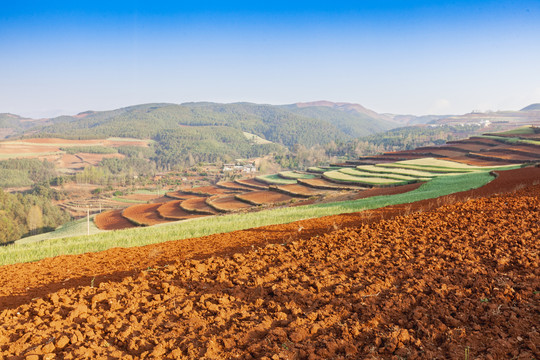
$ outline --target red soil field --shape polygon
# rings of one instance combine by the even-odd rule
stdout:
[[[236,198],[242,201],[255,205],[262,205],[279,203],[283,202],[287,202],[293,199],[291,196],[274,191],[263,190],[259,191],[255,191],[247,193],[236,195]]]
[[[510,163],[501,159],[498,160],[492,159],[491,160],[478,158],[465,155],[464,156],[448,158],[443,158],[443,160],[448,160],[462,163],[474,166],[493,166],[510,165]]]
[[[180,207],[180,203],[184,200],[176,200],[174,201],[170,201],[163,204],[157,208],[159,214],[162,218],[170,220],[183,220],[185,219],[201,217],[207,215],[199,215],[188,212],[184,210]]]
[[[483,144],[467,143],[451,143],[453,144],[448,144],[446,147],[451,150],[455,149],[470,152],[477,152],[488,149],[493,148],[492,146],[482,145]]]
[[[85,286],[62,289],[0,313],[0,355],[9,358],[102,358],[219,359],[232,358],[255,359],[465,359],[531,359],[540,357],[538,325],[540,270],[540,185],[522,189],[514,194],[472,199],[465,202],[441,206],[429,200],[437,209],[384,220],[363,217],[367,221],[351,223],[352,228],[342,228],[334,222],[326,233],[315,237],[281,237],[277,246],[265,240],[254,250],[247,241],[241,249],[212,248],[207,256],[193,258],[193,245],[180,240],[185,255],[171,254],[158,247],[151,248],[176,257],[169,266],[125,273],[122,282],[86,280]],[[463,196],[472,196],[522,185],[502,174],[497,184]],[[126,264],[131,249],[112,249],[107,255],[119,252],[118,263]],[[31,264],[37,273],[49,271],[45,261]],[[75,263],[88,267],[97,263],[91,261],[87,253]],[[62,257],[64,276],[71,276],[69,257]],[[234,242],[243,232],[237,232],[227,238]],[[15,283],[27,278],[22,271]],[[144,251],[136,259],[145,262]],[[531,172],[524,171],[524,178],[530,179]],[[328,224],[323,218],[313,222]]]
[[[208,204],[218,211],[229,212],[247,209],[254,207],[251,205],[236,199],[234,194],[230,195],[219,195],[211,197],[206,200]]]
[[[210,195],[227,194],[234,193],[235,191],[229,189],[225,189],[214,186],[200,186],[202,187],[197,187],[185,190],[184,191],[186,192],[204,195],[207,195],[212,196]]]
[[[461,140],[460,139],[460,143],[473,143],[486,145],[490,146],[498,146],[504,143],[502,143],[502,142],[487,138],[477,137],[470,137],[469,139]],[[448,142],[451,143],[453,142]]]
[[[505,151],[514,152],[514,151],[519,154],[527,155],[535,158],[539,158],[540,160],[540,146],[519,146],[513,145],[511,146],[506,146],[504,149]]]
[[[497,172],[499,176],[482,188],[461,192],[438,198],[355,213],[338,215],[298,221],[279,225],[273,225],[192,239],[187,239],[131,248],[115,248],[100,252],[77,255],[68,255],[45,259],[35,262],[0,266],[0,310],[15,307],[27,302],[34,298],[41,297],[64,288],[72,288],[88,285],[93,278],[96,286],[103,281],[119,281],[149,267],[162,266],[183,259],[204,259],[214,255],[227,255],[249,251],[255,246],[263,246],[269,244],[282,244],[284,240],[291,241],[321,236],[334,230],[374,223],[384,219],[388,220],[401,215],[431,210],[446,204],[509,192],[540,183],[540,167],[529,167],[520,169]],[[538,185],[534,191],[540,191]],[[383,191],[391,189],[376,189]]]
[[[464,153],[461,151],[457,151],[449,149],[442,148],[440,149],[435,150],[430,150],[430,153],[439,156],[444,157],[448,157],[450,158],[454,156],[462,156]]]
[[[292,196],[309,197],[314,196],[323,195],[328,193],[328,191],[322,190],[317,190],[311,187],[306,186],[301,184],[290,184],[286,185],[279,185],[275,187],[279,190],[286,193]]]
[[[170,192],[166,193],[166,196],[170,198],[182,200],[190,199],[195,198],[199,198],[200,196],[195,195],[186,193],[181,190],[177,190],[179,191]]]
[[[252,188],[247,186],[243,186],[235,182],[219,182],[218,181],[217,186],[220,187],[227,189],[245,191],[250,191],[254,189]]]
[[[206,199],[204,198],[193,198],[191,199],[184,200],[180,203],[180,207],[184,210],[188,212],[200,214],[205,214],[212,215],[216,214],[215,210],[205,203]]]
[[[257,189],[268,189],[270,185],[266,185],[254,179],[239,179],[234,181],[237,183],[245,186],[246,186],[252,189],[254,188]]]
[[[490,158],[496,159],[500,159],[504,161],[519,163],[526,162],[538,161],[538,158],[530,156],[517,154],[513,152],[509,152],[502,150],[492,150],[484,152],[478,153],[470,153],[471,156],[478,157],[484,157],[489,160]]]
[[[94,222],[97,227],[102,230],[117,230],[135,227],[137,226],[124,217],[122,215],[122,209],[117,210],[112,210],[103,212],[95,216]]]
[[[123,210],[122,215],[126,218],[135,223],[144,226],[149,226],[167,222],[170,221],[160,217],[157,209],[162,205],[158,203],[159,204],[140,204],[131,206]]]
[[[352,185],[346,184],[348,185],[334,183],[322,178],[315,178],[313,179],[299,179],[297,183],[310,187],[318,189],[344,190],[361,190],[366,188],[364,187]]]

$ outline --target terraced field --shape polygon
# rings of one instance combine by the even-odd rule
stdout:
[[[157,211],[160,216],[161,217],[167,220],[182,220],[201,217],[206,215],[199,214],[195,214],[191,212],[186,211],[179,206],[185,200],[176,200],[174,201],[170,201],[165,203],[157,208]]]
[[[333,171],[325,172],[323,175],[324,178],[334,182],[343,183],[351,183],[369,187],[374,186],[382,187],[387,186],[394,186],[403,185],[411,182],[408,181],[386,178],[374,176],[360,176],[352,175],[345,173],[340,170],[335,170]]]
[[[207,204],[217,211],[222,212],[232,212],[249,209],[253,207],[253,205],[247,203],[242,201],[238,200],[234,194],[229,195],[220,195],[211,197],[206,200]]]
[[[193,198],[191,199],[184,200],[180,203],[180,207],[187,212],[199,214],[212,215],[216,214],[215,210],[208,205],[205,198]]]
[[[304,197],[308,197],[324,195],[329,193],[329,191],[319,190],[314,188],[299,184],[290,184],[288,185],[282,185],[276,186],[277,190],[291,196]]]
[[[143,248],[115,249],[102,253],[46,259],[40,262],[0,267],[0,294],[4,294],[0,316],[0,357],[13,359],[138,358],[183,359],[217,358],[336,359],[404,358],[411,359],[533,359],[539,357],[538,313],[539,309],[540,187],[537,169],[521,169],[499,177],[483,188],[438,199],[355,214],[338,216],[155,245]],[[517,192],[487,197],[477,197],[512,189],[518,188]]]
[[[301,179],[308,179],[315,178],[316,176],[312,174],[303,173],[295,171],[286,171],[278,173],[279,177],[286,179],[290,179],[294,180]]]
[[[296,179],[283,178],[278,174],[273,174],[269,175],[265,175],[257,176],[255,179],[260,182],[271,185],[278,185],[293,184],[298,183]],[[302,178],[304,177],[299,177]]]
[[[117,210],[111,210],[103,212],[95,216],[94,221],[97,227],[102,230],[115,230],[131,228],[137,226],[122,215],[123,209],[119,209]]]
[[[142,226],[150,226],[154,225],[168,222],[169,220],[162,218],[159,214],[157,209],[162,205],[158,203],[159,204],[144,204],[134,205],[127,208],[122,211],[122,216],[124,217],[133,223]]]
[[[260,191],[255,191],[247,193],[241,194],[235,196],[238,200],[254,205],[269,205],[277,203],[282,203],[290,201],[294,198],[290,196],[282,193],[266,190],[262,190]]]
[[[254,179],[238,179],[234,181],[241,185],[248,187],[252,189],[268,189],[269,185],[267,184],[262,183]]]

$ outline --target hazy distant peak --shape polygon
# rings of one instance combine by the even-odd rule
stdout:
[[[540,110],[540,103],[534,103],[520,110],[521,111],[529,111]]]
[[[323,100],[319,100],[321,101],[305,102],[295,103],[295,105],[300,108],[307,107],[328,107],[344,111],[349,111],[349,112],[353,111],[364,114],[368,114],[376,116],[380,115],[371,110],[366,108],[359,104],[342,102],[334,102]]]

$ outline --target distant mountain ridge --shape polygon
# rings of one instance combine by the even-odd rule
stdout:
[[[176,130],[180,127],[191,126],[199,127],[202,132],[204,126],[224,126],[254,134],[264,139],[290,147],[298,144],[310,147],[314,145],[327,143],[331,141],[345,141],[357,137],[385,131],[398,126],[387,117],[376,113],[357,104],[322,102],[287,105],[272,105],[248,103],[235,103],[225,104],[205,102],[179,104],[161,103],[141,104],[108,111],[85,111],[73,116],[60,116],[36,123],[31,126],[23,126],[22,118],[4,121],[5,127],[10,128],[10,136],[47,136],[79,138],[113,137],[155,138],[160,132]]]
[[[540,103],[536,103],[529,105],[519,111],[531,111],[540,110]]]

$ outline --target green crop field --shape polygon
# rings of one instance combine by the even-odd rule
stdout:
[[[512,144],[518,144],[522,143],[526,144],[539,145],[540,147],[540,141],[538,140],[526,139],[522,139],[518,137],[507,137],[492,135],[481,135],[480,137],[491,139],[502,142]]]
[[[434,172],[416,170],[399,168],[385,168],[380,166],[370,165],[361,165],[356,168],[361,171],[377,173],[379,175],[382,173],[394,174],[410,176],[426,178],[430,178],[442,175],[439,173],[432,173]]]
[[[316,176],[311,174],[297,173],[299,172],[291,171],[283,171],[285,172],[281,172],[278,174],[281,178],[288,179],[294,179],[292,180],[301,179],[308,179],[315,178]]]
[[[379,196],[351,201],[310,205],[266,210],[251,213],[217,216],[163,224],[150,227],[111,231],[104,231],[88,236],[76,236],[59,239],[52,239],[55,233],[49,234],[51,240],[42,241],[25,244],[16,244],[0,247],[0,265],[32,261],[64,254],[77,254],[100,251],[115,247],[128,247],[139,246],[171,240],[190,238],[273,224],[280,224],[300,220],[344,213],[349,213],[391,205],[406,203],[442,196],[483,186],[494,178],[486,171],[446,177],[439,177],[422,185],[417,189],[407,193],[389,196]],[[85,229],[79,229],[78,235],[86,234]],[[79,222],[78,226],[83,227]]]
[[[417,180],[426,181],[431,179],[433,177],[427,177],[429,178],[424,177],[405,175],[386,172],[377,173],[364,171],[354,168],[344,168],[339,171],[345,174],[361,177],[370,177],[385,178],[397,180],[401,180],[412,181]]]
[[[266,184],[277,185],[296,184],[297,182],[296,180],[292,179],[285,179],[281,177],[277,174],[273,174],[269,175],[264,175],[256,176],[255,180],[266,183]]]
[[[329,180],[339,182],[350,183],[363,184],[377,186],[392,186],[403,185],[409,183],[410,181],[392,179],[373,176],[371,177],[362,177],[348,174],[342,172],[343,168],[342,170],[336,170],[325,172],[323,175],[323,177]]]

